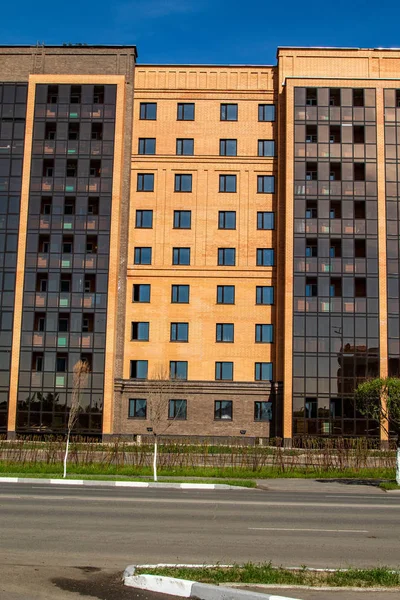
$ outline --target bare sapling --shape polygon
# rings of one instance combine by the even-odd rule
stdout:
[[[82,389],[85,387],[90,369],[87,361],[78,360],[73,369],[73,384],[71,405],[69,413],[67,428],[67,434],[66,445],[63,463],[63,478],[66,478],[67,470],[67,462],[68,458],[71,433],[77,422],[81,408],[81,399]]]

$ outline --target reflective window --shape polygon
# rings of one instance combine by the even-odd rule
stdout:
[[[233,380],[233,362],[216,362],[215,365],[215,379],[218,380]]]
[[[238,105],[236,104],[221,104],[220,109],[220,120],[223,121],[237,121],[238,119]]]
[[[233,416],[233,402],[224,400],[222,401],[215,401],[214,410],[214,420],[232,420]]]
[[[169,400],[168,419],[187,420],[187,400]]]
[[[217,286],[217,304],[234,304],[235,302],[235,286],[230,285],[228,286]]]
[[[255,380],[258,381],[272,381],[272,363],[268,362],[257,362],[259,363],[255,363]]]
[[[140,105],[140,119],[143,120],[156,120],[157,116],[157,104],[155,103],[149,103],[141,102]]]
[[[129,399],[129,410],[128,414],[129,418],[137,418],[146,419],[147,415],[147,399]]]

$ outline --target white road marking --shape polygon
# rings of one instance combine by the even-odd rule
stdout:
[[[85,496],[82,488],[82,493],[76,495],[60,496],[58,494],[50,495],[36,495],[28,493],[23,495],[11,494],[4,493],[0,494],[0,498],[9,499],[22,499],[49,500],[57,503],[60,499],[75,500],[93,502],[111,502],[150,504],[171,504],[176,505],[182,504],[205,505],[260,506],[279,507],[299,507],[322,508],[327,509],[331,508],[374,509],[389,509],[400,510],[400,503],[395,505],[383,504],[369,504],[318,502],[299,502],[259,501],[239,501],[235,500],[203,499],[176,498],[128,497],[121,497],[115,496],[111,493],[108,497],[89,496]]]
[[[248,528],[249,530],[268,531],[273,531],[302,532],[322,532],[343,533],[368,533],[368,531],[366,530],[339,529],[327,529],[305,528]]]

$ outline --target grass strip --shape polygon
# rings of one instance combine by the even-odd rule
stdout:
[[[400,573],[386,567],[380,567],[369,569],[359,569],[353,568],[346,570],[314,572],[305,568],[297,570],[286,569],[282,567],[275,567],[270,563],[257,564],[253,563],[248,563],[244,565],[234,565],[228,568],[220,567],[202,567],[198,568],[182,567],[162,567],[153,569],[143,568],[137,568],[137,574],[153,574],[192,580],[204,583],[216,584],[235,583],[272,585],[270,584],[296,585],[342,587],[400,587]]]
[[[379,486],[380,487],[385,490],[389,490],[387,491],[394,490],[400,490],[400,486],[395,482],[397,481],[389,481],[385,482],[381,482]]]
[[[177,478],[159,477],[159,483],[196,483],[217,484],[242,487],[247,488],[256,488],[258,484],[253,480],[221,479],[208,479],[198,478],[194,479],[186,478]],[[80,480],[109,481],[124,481],[141,482],[146,481],[153,482],[152,478],[148,477],[122,477],[115,475],[90,475],[69,473],[66,478],[70,480],[78,479]],[[34,478],[36,479],[43,478],[43,473],[0,473],[0,483],[2,477]],[[58,479],[62,478],[62,472],[54,473],[46,473],[46,479]]]
[[[363,468],[325,469],[309,467],[294,467],[283,470],[276,467],[262,467],[254,470],[240,467],[184,467],[174,466],[170,467],[159,465],[158,472],[160,476],[171,477],[198,477],[210,479],[264,479],[277,478],[346,479],[384,479],[393,480],[395,472],[393,468]],[[78,465],[71,462],[68,468],[70,473],[78,476],[89,475],[113,475],[121,477],[133,477],[144,476],[151,477],[152,473],[151,467],[128,465],[105,464],[96,462]],[[44,476],[63,470],[60,462],[22,462],[0,461],[0,474],[24,474]]]

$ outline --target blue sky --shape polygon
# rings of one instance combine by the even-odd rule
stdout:
[[[3,0],[1,4],[0,44],[35,44],[38,40],[50,44],[85,42],[89,44],[136,44],[139,52],[139,63],[248,64],[275,64],[277,45],[377,47],[400,47],[400,32],[399,28],[400,4],[399,0],[338,0],[334,2],[310,0],[301,1],[287,0],[94,0],[89,2],[57,0]]]

